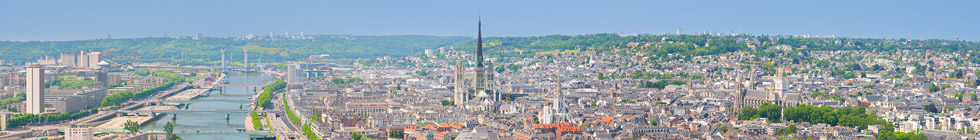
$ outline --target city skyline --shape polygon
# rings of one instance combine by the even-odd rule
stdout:
[[[679,28],[684,33],[707,32],[724,33],[735,32],[759,35],[803,35],[866,38],[958,39],[972,41],[980,39],[980,31],[969,24],[979,20],[970,13],[978,13],[978,9],[968,7],[978,3],[973,1],[960,1],[945,3],[937,3],[902,1],[893,2],[863,1],[857,2],[845,1],[797,2],[772,1],[749,3],[720,1],[700,2],[637,2],[633,1],[603,2],[570,1],[566,2],[543,1],[529,2],[492,2],[482,1],[468,2],[446,1],[420,2],[393,2],[389,5],[372,5],[368,2],[334,2],[272,3],[260,1],[229,2],[225,1],[205,2],[168,1],[164,2],[138,2],[105,1],[101,2],[60,2],[56,3],[10,2],[0,7],[0,16],[10,20],[0,23],[0,41],[29,41],[33,40],[54,41],[114,38],[135,38],[169,36],[195,36],[220,37],[275,34],[280,35],[285,33],[313,35],[326,34],[391,35],[475,36],[467,32],[467,25],[481,15],[495,26],[488,26],[487,36],[536,36],[557,34],[570,35],[602,33],[639,33],[660,34],[675,33]]]
[[[980,51],[980,33],[972,27],[979,2],[847,1],[759,1],[750,3],[735,1],[448,1],[339,2],[179,1],[114,1],[41,3],[25,2],[0,2],[0,65],[0,139],[50,139],[83,140],[149,139],[158,140],[193,139],[308,140],[496,140],[757,139],[859,139],[874,140],[980,139]],[[2,41],[40,39],[53,41]]]

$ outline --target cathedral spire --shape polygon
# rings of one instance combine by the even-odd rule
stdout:
[[[482,38],[482,24],[481,17],[478,17],[478,33],[477,52],[477,66],[479,67],[483,67],[483,63],[484,59],[483,57]]]

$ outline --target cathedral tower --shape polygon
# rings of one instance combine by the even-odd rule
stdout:
[[[486,75],[484,67],[484,58],[483,54],[482,37],[482,24],[478,17],[478,30],[477,51],[477,56],[476,61],[477,65],[475,69],[476,76],[475,81],[475,89],[477,92],[484,91],[486,86],[485,82]]]
[[[469,98],[467,94],[466,93],[466,88],[464,82],[464,68],[461,60],[457,60],[456,63],[454,71],[454,98],[454,102],[456,106],[463,106],[463,105]]]

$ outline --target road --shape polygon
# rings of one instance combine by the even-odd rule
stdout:
[[[283,93],[279,93],[276,95],[272,95],[274,99],[272,99],[273,109],[269,110],[270,117],[270,127],[275,128],[275,133],[282,139],[286,139],[285,135],[286,136],[295,136],[296,139],[302,140],[306,140],[307,138],[299,128],[292,123],[290,121],[288,117],[286,117],[285,108],[282,103],[282,97],[281,99]],[[274,113],[280,115],[271,115]]]

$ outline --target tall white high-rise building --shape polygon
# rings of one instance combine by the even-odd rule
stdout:
[[[298,84],[303,82],[305,77],[305,75],[302,69],[301,70],[301,65],[297,63],[291,63],[287,64],[287,83],[290,84]]]
[[[26,113],[39,114],[44,112],[44,66],[40,65],[29,65],[27,69],[26,90],[27,99],[26,100]]]

